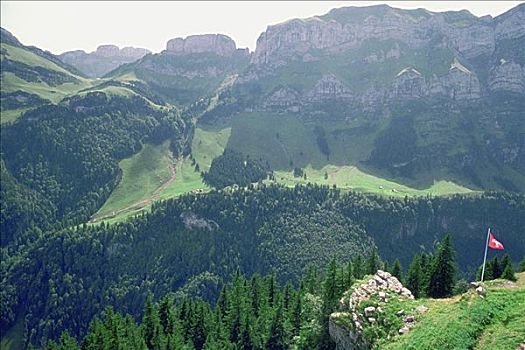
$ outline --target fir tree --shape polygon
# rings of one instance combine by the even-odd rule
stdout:
[[[402,282],[403,280],[402,272],[402,268],[399,260],[396,258],[394,262],[391,270],[391,274],[397,278],[398,280]]]
[[[357,255],[353,261],[353,263],[354,275],[356,279],[362,279],[364,276],[365,272],[364,268],[364,264],[362,255]]]
[[[334,344],[329,334],[328,329],[328,324],[329,316],[333,310],[337,302],[338,297],[337,290],[336,280],[337,276],[337,266],[335,256],[329,264],[325,279],[324,285],[324,289],[322,298],[323,302],[321,319],[321,323],[323,326],[323,330],[321,335],[320,344],[319,348],[324,349],[329,349],[333,348]]]
[[[368,274],[372,275],[376,273],[379,268],[380,270],[381,264],[379,257],[377,253],[377,248],[374,246],[368,258],[366,263],[367,273]]]
[[[348,262],[346,270],[346,274],[345,289],[348,290],[353,284],[354,278],[354,274],[352,262]]]
[[[525,257],[523,258],[522,259],[519,265],[519,272],[525,272]]]
[[[427,292],[430,297],[437,298],[444,298],[452,295],[453,290],[456,280],[457,268],[455,258],[455,253],[452,244],[452,239],[449,233],[439,246],[435,257],[431,266],[429,284]]]
[[[502,264],[503,271],[501,277],[501,278],[513,281],[516,281],[517,279],[514,273],[512,262],[508,254],[507,254],[503,257],[501,266]]]
[[[287,348],[285,341],[285,333],[283,325],[283,318],[282,307],[283,306],[279,305],[272,319],[271,323],[268,337],[265,345],[265,349],[272,350],[283,350]]]
[[[144,331],[144,337],[146,344],[147,348],[151,350],[158,350],[162,349],[161,325],[159,320],[158,313],[153,302],[153,298],[151,293],[149,293],[146,302],[143,321]]]
[[[410,265],[407,277],[407,284],[406,282],[407,288],[411,291],[415,298],[420,298],[423,285],[423,274],[421,268],[421,255],[417,254],[419,255],[415,255]]]

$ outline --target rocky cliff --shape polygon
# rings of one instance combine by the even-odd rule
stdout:
[[[415,315],[425,312],[429,309],[422,304],[411,310],[398,309],[404,301],[408,301],[405,306],[409,305],[414,298],[411,292],[400,283],[398,279],[387,272],[380,270],[368,280],[354,286],[341,298],[339,307],[340,311],[332,314],[329,319],[329,334],[336,344],[336,350],[364,350],[372,348],[376,339],[372,336],[374,332],[365,332],[369,328],[376,327],[381,328],[385,336],[391,337],[409,332],[411,328],[415,327],[417,318]]]
[[[100,77],[123,64],[135,61],[147,55],[150,51],[144,48],[126,47],[119,49],[119,47],[114,45],[99,45],[95,52],[87,53],[83,50],[67,51],[58,56],[62,61],[75,67],[90,77]]]
[[[252,68],[239,77],[238,84],[279,79],[282,86],[282,75],[288,76],[287,81],[297,93],[280,95],[278,104],[273,103],[276,97],[274,89],[263,102],[264,107],[282,105],[286,106],[331,100],[350,101],[359,104],[365,110],[387,103],[425,98],[446,98],[461,102],[477,100],[494,91],[525,94],[525,56],[519,49],[525,42],[525,4],[521,4],[508,12],[495,18],[489,16],[477,17],[466,11],[436,13],[424,10],[400,10],[385,5],[366,7],[351,7],[335,9],[325,15],[304,19],[295,19],[269,27],[258,39],[256,49],[251,59]],[[319,77],[314,83],[300,77],[305,74]],[[289,101],[284,100],[286,96],[291,97]]]
[[[232,56],[237,50],[235,42],[228,36],[220,34],[205,34],[203,35],[194,35],[183,38],[175,38],[168,41],[166,46],[166,50],[171,53],[178,54],[203,53],[211,52],[221,56]],[[240,50],[245,53],[249,53],[245,50]]]

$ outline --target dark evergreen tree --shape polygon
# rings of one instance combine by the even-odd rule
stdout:
[[[522,259],[519,265],[519,272],[525,272],[525,257],[523,258]]]
[[[155,306],[153,302],[153,297],[151,293],[147,297],[144,313],[143,321],[144,331],[144,337],[147,348],[151,350],[161,350],[163,347],[163,342],[162,335],[161,326],[157,311]]]
[[[360,279],[364,277],[365,271],[363,259],[362,254],[361,256],[360,254],[356,256],[353,261],[354,275],[356,279]]]
[[[329,334],[328,329],[328,324],[329,316],[335,308],[339,296],[337,293],[337,266],[335,256],[331,261],[328,267],[325,278],[323,295],[322,296],[323,303],[322,307],[321,324],[323,328],[319,344],[319,349],[330,349],[334,348],[334,343]]]
[[[381,267],[381,263],[379,257],[377,253],[377,248],[374,246],[367,260],[366,265],[366,273],[372,275],[376,273]]]
[[[513,281],[516,281],[517,279],[515,275],[512,262],[509,255],[507,254],[503,257],[502,262],[502,264],[501,264],[503,271],[501,275],[501,278]]]
[[[456,280],[457,267],[456,265],[454,248],[453,248],[451,235],[447,234],[439,246],[435,257],[431,266],[429,284],[427,292],[430,297],[437,298],[444,298],[452,295],[453,290]]]
[[[391,270],[391,274],[396,277],[399,281],[403,282],[402,269],[399,259],[396,258],[394,262]]]
[[[417,253],[414,257],[410,265],[407,277],[406,286],[411,291],[415,298],[420,298],[423,287],[423,273],[421,267],[421,255]]]
[[[272,319],[267,340],[265,345],[265,349],[274,350],[284,350],[288,347],[285,341],[285,331],[283,325],[283,313],[282,307],[283,306],[279,305]]]

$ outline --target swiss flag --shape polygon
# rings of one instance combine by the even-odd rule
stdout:
[[[504,250],[504,247],[502,243],[495,239],[495,238],[492,232],[490,232],[489,235],[489,240],[488,247],[492,249],[499,250]]]

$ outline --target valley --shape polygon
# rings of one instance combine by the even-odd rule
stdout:
[[[437,12],[380,5],[335,8],[324,14],[273,23],[260,33],[254,49],[243,48],[226,34],[213,33],[164,38],[161,50],[98,43],[92,52],[70,48],[59,55],[19,41],[15,35],[1,28],[0,261],[0,325],[2,349],[152,349],[215,350],[354,349],[348,343],[363,341],[357,349],[516,349],[525,333],[520,308],[524,298],[525,158],[525,6],[523,2],[496,16],[478,16],[466,10]],[[390,306],[368,317],[353,316],[347,296],[381,269],[394,276],[410,290],[395,289],[410,300],[392,299]],[[483,291],[468,290],[469,282],[480,279],[487,228],[505,247],[504,251],[489,249]],[[422,303],[428,307],[407,330],[399,331],[405,321],[397,309],[413,310]],[[385,296],[366,300],[362,306],[378,308]]]

